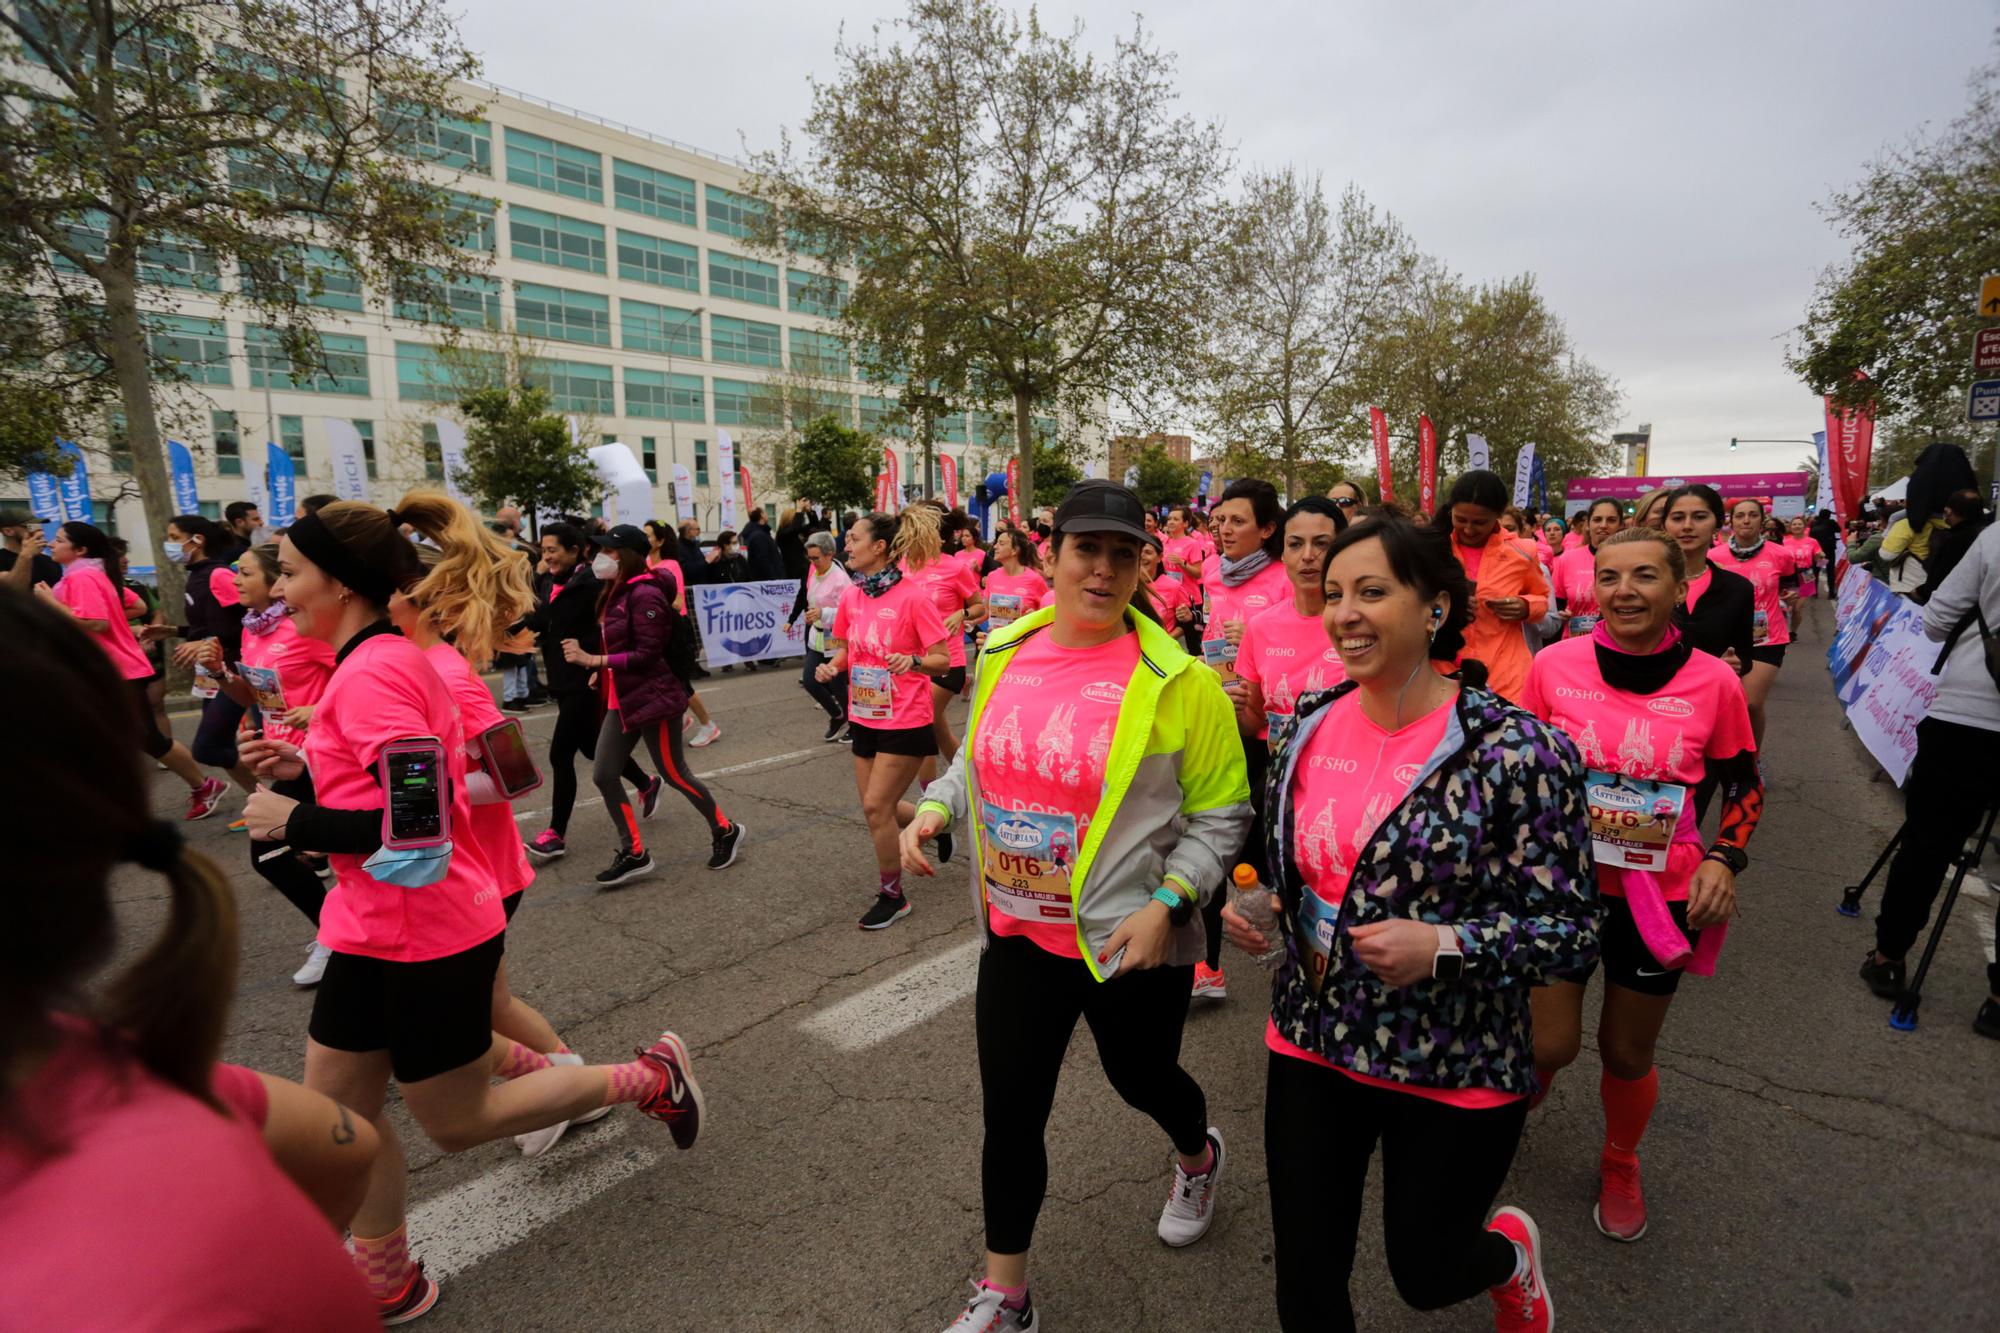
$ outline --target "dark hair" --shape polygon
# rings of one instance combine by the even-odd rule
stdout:
[[[1164,623],[1158,611],[1153,605],[1143,576],[1135,582],[1130,604],[1131,608],[1164,628]],[[1059,530],[1052,533],[1049,539],[1049,548],[1051,552],[1059,555],[1066,534]],[[1142,548],[1152,545],[1141,538],[1128,538]],[[1125,535],[1114,533],[1108,535],[1116,537]]]
[[[1964,489],[1953,493],[1944,501],[1943,510],[1947,513],[1956,514],[1963,520],[1976,520],[1982,517],[1985,511],[1984,497],[1977,490]]]
[[[13,649],[0,664],[0,729],[27,752],[65,756],[36,777],[38,795],[61,817],[24,820],[9,836],[8,873],[0,890],[10,928],[0,935],[0,1065],[15,1066],[25,1054],[61,1040],[56,1012],[92,1012],[112,1040],[158,1077],[213,1107],[210,1072],[219,1053],[237,969],[237,921],[233,891],[211,862],[152,819],[147,781],[133,758],[140,735],[127,684],[68,613],[27,597],[0,598],[0,639]],[[85,986],[87,975],[112,954],[117,934],[109,881],[116,865],[137,860],[168,881],[169,912],[158,939],[106,985]],[[18,1109],[0,1082],[0,1114],[12,1120]]]
[[[851,528],[855,523],[865,521],[869,525],[872,538],[884,542],[892,553],[899,533],[900,521],[896,515],[883,511],[876,510],[848,516],[846,526]]]
[[[1380,541],[1393,577],[1403,585],[1415,588],[1421,597],[1447,596],[1450,603],[1429,648],[1432,660],[1455,659],[1465,646],[1464,631],[1473,618],[1473,586],[1451,548],[1448,531],[1436,526],[1423,526],[1402,517],[1370,517],[1355,523],[1335,538],[1326,558],[1329,574],[1335,559],[1346,550],[1369,541]],[[1475,680],[1468,674],[1469,683],[1483,684],[1485,672],[1481,663]]]
[[[1729,511],[1732,516],[1734,509],[1745,503],[1755,505],[1760,518],[1766,515],[1767,511],[1762,501],[1756,497],[1746,496],[1737,499],[1729,504]]]
[[[184,534],[201,537],[204,543],[204,557],[210,560],[222,560],[232,555],[243,546],[235,534],[221,524],[198,514],[179,514],[169,519],[170,526],[178,527]]]
[[[642,525],[654,540],[664,549],[677,540],[678,533],[665,522],[655,519],[649,519]],[[575,543],[562,542],[566,549],[574,547]],[[544,526],[543,531],[548,532],[548,526]]]
[[[560,522],[552,522],[541,526],[540,535],[544,537],[554,537],[564,550],[577,550],[583,546],[583,537],[571,524]]]
[[[1589,515],[1594,514],[1596,508],[1602,505],[1610,505],[1619,516],[1622,521],[1625,516],[1623,506],[1617,499],[1610,497],[1598,497],[1585,509],[1586,521]]]
[[[242,500],[229,503],[223,511],[225,520],[229,523],[233,523],[248,513],[259,510],[260,506],[254,501]],[[174,522],[179,523],[178,517]]]
[[[84,557],[99,559],[105,563],[107,576],[115,576],[117,557],[108,537],[102,530],[87,522],[73,520],[62,523],[59,529],[69,540],[72,545],[80,549]]]
[[[737,531],[725,529],[719,532],[715,540],[715,546],[719,548],[730,544],[736,541],[738,536]]]
[[[1289,506],[1284,513],[1283,521],[1280,525],[1280,534],[1293,518],[1301,514],[1308,513],[1328,518],[1333,522],[1336,536],[1348,526],[1348,520],[1341,508],[1328,497],[1317,495],[1307,495]]]
[[[1262,549],[1274,560],[1282,550],[1282,529],[1284,514],[1275,488],[1270,482],[1254,478],[1242,478],[1231,482],[1217,502],[1218,504],[1237,499],[1248,500],[1252,506],[1254,522],[1259,528],[1268,525],[1273,529],[1271,536],[1262,544]]]
[[[1451,525],[1451,511],[1457,504],[1469,504],[1488,509],[1497,515],[1503,513],[1511,504],[1511,494],[1499,476],[1490,470],[1474,469],[1462,473],[1454,478],[1432,521],[1432,525],[1441,531],[1449,530]]]
[[[298,502],[299,507],[309,514],[316,513],[327,505],[336,501],[339,497],[332,494],[320,493],[305,497]]]
[[[1666,509],[1669,514],[1678,500],[1691,496],[1701,501],[1715,517],[1719,528],[1725,520],[1726,514],[1724,505],[1718,491],[1703,483],[1686,483],[1670,491],[1666,499]]]
[[[747,522],[761,522],[765,521],[765,510],[760,506],[751,509],[747,516]]]

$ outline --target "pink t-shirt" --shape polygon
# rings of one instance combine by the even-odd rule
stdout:
[[[103,648],[122,677],[128,680],[145,680],[153,674],[153,668],[126,617],[123,599],[95,559],[82,558],[70,561],[53,590],[54,596],[80,618],[106,621],[106,628],[91,635]]]
[[[504,913],[471,830],[471,808],[466,790],[463,731],[456,705],[436,671],[416,646],[395,633],[378,633],[356,645],[338,665],[316,707],[304,748],[319,804],[338,809],[382,809],[384,799],[375,766],[385,746],[399,739],[434,737],[442,744],[452,795],[450,815],[456,846],[443,879],[420,889],[406,889],[378,881],[363,869],[365,855],[331,853],[336,882],[323,901],[319,941],[333,951],[399,962],[425,961],[461,953],[504,931]]]
[[[1793,553],[1803,585],[1816,583],[1816,568],[1824,554],[1817,543],[1810,536],[1786,537],[1784,546]]]
[[[1345,679],[1344,668],[1319,615],[1300,615],[1290,599],[1247,621],[1236,663],[1237,674],[1245,681],[1258,683],[1263,697],[1264,724],[1256,734],[1268,740],[1270,722],[1293,713],[1298,696],[1335,686]]]
[[[906,576],[879,597],[869,597],[858,584],[842,594],[834,625],[834,637],[846,643],[849,696],[848,716],[852,724],[894,731],[930,725],[933,719],[929,678],[916,669],[895,675],[886,665],[889,654],[919,655],[948,636],[942,618],[926,589],[916,580]]]
[[[495,887],[504,899],[524,889],[534,879],[511,803],[505,800],[470,806],[470,826],[473,840]],[[489,690],[458,651],[449,643],[439,643],[423,651],[449,692],[457,708],[465,741],[468,772],[484,761],[476,737],[506,720],[495,704]]]
[[[1635,838],[1642,849],[1664,851],[1664,868],[1658,872],[1668,901],[1685,901],[1692,872],[1703,854],[1688,797],[1705,776],[1709,758],[1728,758],[1756,748],[1742,686],[1736,673],[1713,656],[1698,651],[1661,690],[1647,696],[1610,687],[1599,669],[1594,640],[1586,638],[1549,645],[1533,659],[1519,702],[1523,708],[1564,730],[1575,743],[1594,783],[1602,776],[1620,775],[1635,782],[1620,784],[1618,805],[1592,800],[1593,837]],[[1620,895],[1619,879],[1600,864],[1599,888],[1605,894]],[[1666,817],[1678,800],[1681,838],[1670,841],[1676,827]]]
[[[952,553],[952,558],[967,566],[977,579],[985,566],[987,554],[983,549],[975,548],[962,548]]]
[[[1359,691],[1352,691],[1332,703],[1297,760],[1293,778],[1294,834],[1292,852],[1306,882],[1297,935],[1310,958],[1315,986],[1324,968],[1324,957],[1313,942],[1330,937],[1356,861],[1364,859],[1376,831],[1401,802],[1442,741],[1454,709],[1450,701],[1392,733],[1381,728],[1361,710]],[[1268,1019],[1265,1038],[1267,1049],[1337,1070],[1356,1081],[1466,1108],[1478,1109],[1507,1104],[1516,1096],[1491,1089],[1445,1089],[1414,1086],[1356,1073],[1289,1042]]]
[[[1202,585],[1206,621],[1202,636],[1203,656],[1209,665],[1216,668],[1226,683],[1234,678],[1234,666],[1240,647],[1232,649],[1228,644],[1224,626],[1233,620],[1249,621],[1272,607],[1289,604],[1292,598],[1289,578],[1281,563],[1273,561],[1239,586],[1227,587],[1221,578],[1219,557],[1211,557],[1205,566]]]
[[[1780,580],[1798,571],[1801,561],[1796,553],[1767,539],[1748,560],[1739,559],[1726,542],[1710,551],[1710,561],[1752,581],[1755,598],[1753,641],[1754,646],[1779,646],[1789,643],[1791,638],[1781,599]]]
[[[19,1091],[18,1119],[49,1134],[62,1150],[38,1151],[13,1132],[12,1119],[0,1130],[0,1248],[12,1277],[0,1309],[0,1325],[10,1329],[102,1328],[137,1333],[205,1329],[380,1330],[379,1316],[337,1232],[275,1164],[254,1125],[218,1111],[157,1078],[81,1023],[67,1022],[62,1043]]]
[[[1184,626],[1178,617],[1179,607],[1195,607],[1199,599],[1199,589],[1192,580],[1174,579],[1163,575],[1148,585],[1147,591],[1163,625],[1179,639]]]
[[[1050,589],[1040,573],[1024,565],[1020,574],[1009,575],[1004,568],[997,568],[985,578],[985,595],[990,629],[996,630],[1041,607],[1049,595]]]
[[[980,582],[977,573],[960,560],[938,559],[929,563],[920,571],[912,571],[904,564],[904,582],[914,581],[925,589],[936,608],[941,622],[951,615],[959,613],[981,596]],[[962,633],[948,633],[948,668],[965,666],[967,662]]]
[[[1201,587],[1203,566],[1209,552],[1203,539],[1191,534],[1185,534],[1179,537],[1167,537],[1163,539],[1162,580],[1182,577],[1197,588]]]
[[[981,826],[982,880],[991,928],[998,935],[1025,934],[1048,953],[1081,959],[1069,877],[1102,796],[1105,768],[1124,693],[1140,658],[1137,632],[1088,648],[1063,648],[1047,632],[1034,635],[1011,653],[982,710],[979,726],[969,741],[980,806],[974,813]]]
[[[1587,538],[1580,532],[1571,531],[1566,533],[1562,541],[1562,551],[1568,552],[1587,545]]]
[[[257,634],[246,625],[242,639],[240,666],[275,671],[280,691],[267,702],[267,696],[259,689],[258,694],[264,737],[296,745],[302,744],[304,732],[281,721],[284,710],[318,703],[334,669],[334,650],[326,642],[301,636],[289,616],[278,620],[268,634]],[[259,688],[254,675],[251,679],[253,691]]]
[[[238,605],[242,601],[236,585],[235,570],[229,566],[219,566],[209,572],[209,584],[211,592],[218,604],[225,607]]]
[[[1563,638],[1576,637],[1590,633],[1602,617],[1595,591],[1595,553],[1584,545],[1559,555],[1549,572],[1551,596],[1563,599],[1565,610]]]

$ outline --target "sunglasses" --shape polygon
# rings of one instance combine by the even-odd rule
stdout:
[[[1336,506],[1344,509],[1354,507],[1358,502],[1352,498],[1344,497],[1334,498],[1333,502]]]

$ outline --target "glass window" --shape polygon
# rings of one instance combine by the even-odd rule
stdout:
[[[762,384],[718,378],[713,381],[715,423],[773,427],[783,425],[778,397]]]
[[[838,336],[806,329],[794,328],[789,331],[792,368],[802,374],[843,380],[849,377],[849,364],[845,342]]]
[[[673,374],[629,368],[624,371],[627,417],[696,422],[705,421],[702,378],[697,375]]]
[[[325,333],[319,336],[321,350],[317,359],[294,360],[286,354],[279,330],[258,326],[247,326],[245,331],[251,388],[267,388],[368,397],[370,393],[367,344],[363,337]]]
[[[496,206],[493,199],[446,190],[439,208],[456,234],[458,248],[493,254],[497,248]]]
[[[860,399],[860,429],[878,435],[907,436],[911,433],[909,422],[898,401],[891,398],[863,395]]]
[[[659,218],[693,227],[697,225],[695,185],[693,180],[613,158],[614,204],[616,208]]]
[[[837,317],[845,306],[849,287],[845,280],[798,269],[787,269],[787,281],[789,309],[795,312],[830,318]]]
[[[1031,430],[1036,440],[1043,443],[1052,443],[1056,440],[1058,432],[1058,424],[1056,419],[1051,417],[1036,416],[1031,419]]]
[[[393,311],[400,318],[465,326],[497,328],[501,324],[500,284],[497,279],[473,275],[451,283],[439,269],[427,268],[424,275],[401,289]]]
[[[549,390],[552,406],[556,411],[577,412],[606,417],[617,415],[612,371],[609,366],[557,361],[541,361],[533,365],[524,375],[530,382]]]
[[[171,364],[189,383],[228,386],[232,384],[229,346],[225,324],[220,320],[174,315],[147,315],[148,342],[152,355]]]
[[[696,359],[702,359],[700,316],[697,312],[621,298],[619,304],[623,347],[629,350],[656,352]]]
[[[210,414],[212,438],[219,476],[242,476],[240,437],[236,414],[231,411],[212,410]]]
[[[457,396],[452,387],[452,377],[435,347],[428,344],[397,342],[395,347],[397,363],[398,398],[405,401],[447,402],[456,400]]]
[[[980,411],[970,413],[969,424],[970,441],[976,444],[1010,449],[1014,441],[1015,423],[1012,415]]]
[[[967,439],[964,414],[954,413],[947,415],[939,415],[934,420],[934,439],[939,442],[966,443]]]
[[[649,480],[657,484],[658,476],[656,437],[646,436],[640,438],[640,461]]]
[[[516,324],[520,331],[547,338],[607,346],[611,343],[609,304],[607,296],[523,283],[516,283]]]
[[[693,443],[695,463],[694,471],[696,485],[709,485],[709,467],[708,444],[706,440],[696,439]]]
[[[826,393],[806,390],[797,394],[793,407],[795,413],[794,426],[800,427],[825,415],[834,415],[844,424],[853,425],[855,417],[853,397],[843,393]]]
[[[607,272],[605,230],[599,225],[515,205],[509,208],[511,250],[512,258],[602,274]]]
[[[206,249],[169,237],[162,237],[141,246],[138,255],[140,281],[213,292],[220,290],[218,267],[214,254]]]
[[[779,307],[779,282],[777,266],[710,250],[708,260],[709,289],[712,296],[726,297],[775,308]]]
[[[709,231],[740,238],[750,235],[754,221],[761,217],[763,207],[752,199],[715,185],[706,185],[705,190],[707,214],[707,227]]]
[[[372,480],[377,479],[377,462],[373,420],[353,419],[351,423],[359,435],[361,440],[367,479]]]
[[[443,458],[440,438],[434,421],[425,421],[422,427],[422,448],[424,473],[427,480],[442,480],[444,476]]]
[[[357,313],[365,310],[360,277],[342,256],[325,246],[303,245],[286,254],[282,253],[243,271],[242,289],[249,294],[268,294],[281,301],[290,296],[303,303]]]
[[[699,292],[699,253],[696,247],[620,229],[617,233],[618,276],[623,279]]]
[[[713,359],[722,362],[774,367],[781,367],[783,363],[781,347],[782,330],[776,325],[716,315],[710,317],[710,340]]]
[[[603,203],[601,157],[597,153],[508,127],[504,132],[506,155],[507,179],[511,182],[597,203]]]
[[[492,176],[492,141],[490,125],[483,121],[464,121],[438,114],[432,109],[391,102],[384,98],[379,108],[379,120],[404,153],[420,160],[436,162],[449,168]]]
[[[88,210],[57,221],[56,230],[62,234],[70,247],[81,252],[88,260],[103,261],[108,255],[108,214],[97,210]],[[73,272],[80,271],[68,258],[59,256],[52,260],[57,268]]]
[[[302,476],[306,471],[306,459],[304,442],[303,417],[293,415],[280,415],[278,419],[279,425],[279,444],[292,459],[296,470]]]

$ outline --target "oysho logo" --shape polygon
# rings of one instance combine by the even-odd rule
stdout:
[[[996,836],[1005,846],[1018,851],[1037,847],[1041,841],[1041,831],[1033,821],[1017,818],[1003,820],[996,828]]]
[[[1273,647],[1267,650],[1267,655],[1274,658],[1293,658],[1296,654],[1296,650],[1289,647]]]
[[[1312,756],[1308,765],[1314,769],[1342,773],[1352,773],[1358,771],[1358,762],[1351,758],[1327,756]]]
[[[704,603],[704,635],[714,639],[726,650],[740,659],[755,659],[768,655],[780,622],[779,614],[772,605],[741,585],[729,588],[719,600]]]
[[[1000,683],[1021,686],[1031,688],[1038,688],[1043,684],[1041,676],[1008,671],[1003,673],[1000,679]]]
[[[1591,702],[1603,702],[1607,696],[1601,691],[1593,690],[1578,687],[1560,686],[1553,692],[1557,698]]]
[[[1113,682],[1102,681],[1089,683],[1079,691],[1085,698],[1104,703],[1115,704],[1121,703],[1125,693],[1125,686]]]
[[[482,905],[497,896],[497,888],[489,886],[476,892],[473,899],[474,905]]]
[[[1695,708],[1689,701],[1675,696],[1663,696],[1649,701],[1647,707],[1650,711],[1663,716],[1678,718],[1684,718],[1693,715]]]

